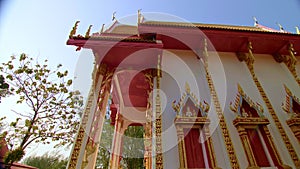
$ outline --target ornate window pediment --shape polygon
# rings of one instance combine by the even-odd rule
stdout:
[[[233,121],[233,123],[237,129],[244,148],[245,153],[249,164],[248,168],[273,167],[277,167],[282,166],[281,161],[278,155],[277,149],[275,147],[273,142],[272,137],[267,126],[269,124],[269,120],[263,116],[263,107],[258,103],[253,102],[250,97],[246,95],[238,83],[238,93],[234,103],[230,103],[230,109],[238,115]]]
[[[282,108],[286,113],[290,114],[291,118],[286,121],[288,125],[291,129],[294,134],[300,143],[300,102],[299,98],[298,98],[294,95],[292,93],[287,87],[287,86],[284,85],[286,93],[287,93],[286,98],[286,102],[282,104]]]
[[[199,101],[193,93],[191,93],[188,83],[186,83],[185,87],[185,91],[177,104],[175,100],[172,105],[172,106],[177,114],[175,120],[174,120],[176,127],[178,138],[178,145],[180,164],[180,168],[188,169],[191,168],[218,168],[216,165],[216,161],[213,148],[213,144],[210,135],[209,129],[209,125],[210,121],[207,117],[207,113],[210,107],[209,104],[204,101],[203,103]]]
[[[259,121],[259,119],[264,121],[267,120],[264,116],[263,111],[264,113],[263,107],[258,103],[253,102],[250,97],[246,95],[246,94],[243,90],[239,84],[238,85],[238,93],[233,104],[231,101],[230,105],[230,109],[237,114],[237,119],[243,119],[247,121],[252,122],[254,123]]]
[[[176,105],[176,101],[173,101],[172,106],[176,113],[177,113],[177,117],[206,117],[207,115],[207,113],[210,107],[208,103],[204,101],[203,103],[199,101],[193,93],[191,93],[190,88],[188,83],[187,82],[185,88],[185,92],[182,96],[178,103]]]
[[[286,93],[287,93],[286,98],[286,100],[285,105],[283,102],[282,106],[283,110],[289,114],[291,114],[291,117],[294,118],[300,118],[300,99],[298,98],[294,95],[292,93],[287,87],[287,86],[284,85]]]

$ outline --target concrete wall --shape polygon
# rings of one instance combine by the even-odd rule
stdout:
[[[179,160],[177,142],[177,136],[176,129],[174,125],[174,119],[176,114],[172,107],[172,101],[179,101],[181,96],[185,91],[185,83],[188,82],[191,88],[191,92],[195,94],[198,99],[207,101],[210,105],[209,115],[212,122],[210,127],[218,166],[224,168],[230,168],[230,163],[221,131],[218,125],[218,119],[216,116],[214,105],[211,99],[203,65],[193,52],[180,50],[172,50],[168,51],[164,50],[162,58],[162,68],[163,72],[161,82],[163,110],[163,133],[162,137],[163,141],[164,161],[165,168],[179,168]],[[270,121],[269,129],[281,158],[284,164],[295,167],[291,158],[286,148],[282,138],[259,92],[245,63],[238,60],[235,53],[213,52],[209,52],[208,62],[211,75],[221,104],[232,141],[241,168],[246,168],[248,164],[238,132],[232,122],[236,118],[236,114],[229,108],[230,102],[234,102],[238,92],[237,85],[239,83],[247,95],[254,101],[262,105],[264,109],[264,114]],[[277,63],[271,55],[267,55],[255,54],[255,72],[267,95],[270,100],[272,105],[297,153],[300,157],[300,146],[297,140],[285,122],[290,116],[282,110],[281,105],[285,100],[286,92],[285,94],[284,83],[299,99],[300,95],[299,86],[292,75],[283,63]],[[299,63],[297,66],[298,72],[300,68]]]

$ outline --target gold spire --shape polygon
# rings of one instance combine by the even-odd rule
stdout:
[[[296,28],[296,34],[300,35],[300,31],[298,27],[299,26],[294,27]]]
[[[69,38],[72,38],[76,33],[77,28],[80,21],[76,21],[69,35]]]
[[[279,27],[280,28],[280,32],[285,32],[285,31],[282,25],[278,23],[276,23]]]
[[[253,15],[254,25],[256,28],[258,25],[258,21],[256,17],[254,16]]]
[[[141,17],[142,17],[141,13],[141,9],[138,10],[138,16],[137,14],[138,20],[138,24],[141,23]]]
[[[89,38],[90,36],[90,32],[92,25],[90,25],[85,35],[85,38]]]
[[[100,33],[103,33],[104,32],[104,28],[105,24],[102,24],[102,29],[101,27]]]
[[[112,17],[112,21],[116,20],[115,14],[116,16],[116,11],[114,11]]]

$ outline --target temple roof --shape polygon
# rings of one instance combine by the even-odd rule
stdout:
[[[155,26],[162,26],[179,27],[196,27],[202,29],[200,28],[217,29],[232,30],[247,31],[251,31],[266,32],[270,32],[259,27],[247,26],[226,25],[218,24],[211,24],[197,23],[193,23],[175,22],[168,22],[152,21],[148,21],[140,24]],[[279,31],[278,31],[275,33],[283,33]]]
[[[284,54],[288,53],[286,45],[293,44],[295,51],[300,51],[300,35],[298,34],[288,32],[281,30],[277,30],[258,24],[254,26],[240,26],[232,25],[210,24],[196,23],[174,22],[152,21],[145,20],[136,26],[123,24],[116,21],[108,28],[99,32],[89,35],[89,29],[85,36],[79,35],[75,35],[74,28],[76,33],[77,26],[75,25],[69,36],[70,38],[67,43],[69,45],[73,45],[78,46],[78,50],[82,47],[87,48],[92,48],[99,45],[106,45],[111,42],[116,42],[119,46],[120,42],[128,43],[126,42],[134,43],[135,46],[145,45],[148,47],[154,47],[163,46],[164,49],[196,49],[204,45],[200,41],[204,37],[210,41],[214,49],[213,50],[224,52],[247,52],[247,42],[252,42],[254,53],[269,54],[279,53]],[[199,35],[196,37],[191,35],[193,34]]]

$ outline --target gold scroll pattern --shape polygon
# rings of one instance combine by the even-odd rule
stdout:
[[[282,108],[284,111],[290,115],[290,117],[286,122],[294,134],[298,140],[300,144],[300,114],[294,112],[293,107],[293,101],[298,102],[296,103],[300,104],[300,99],[293,95],[289,88],[285,85],[284,86],[285,90],[287,94],[285,104],[283,102],[282,107]]]
[[[101,84],[98,98],[97,103],[96,103],[100,111],[96,111],[93,118],[92,123],[91,129],[89,133],[89,137],[85,150],[85,154],[83,162],[81,168],[84,169],[89,162],[92,163],[96,161],[88,161],[88,157],[92,154],[97,150],[98,150],[99,143],[95,142],[94,140],[98,132],[102,132],[103,131],[99,131],[99,121],[100,123],[101,121],[103,126],[103,121],[100,119],[103,118],[103,114],[105,114],[107,102],[108,102],[109,93],[111,86],[112,79],[113,73],[114,70],[110,70],[110,69],[106,67],[106,72],[102,71],[103,78]]]
[[[151,90],[153,90],[153,85],[154,71],[149,71],[144,74],[146,78],[146,79],[150,86],[150,90],[148,92],[148,98],[146,116],[146,120],[144,138],[145,151],[144,156],[144,165],[146,169],[152,169],[152,147],[153,149],[152,142],[152,137],[153,137],[152,133],[153,121],[152,123],[153,112],[152,107],[153,103],[151,97],[152,99],[152,95],[150,93]]]
[[[298,84],[299,86],[300,84],[300,79],[297,73],[296,67],[297,63],[297,59],[295,55],[296,52],[295,51],[292,43],[289,43],[287,46],[287,48],[289,55],[282,55],[278,53],[274,54],[273,55],[274,59],[279,63],[284,62],[287,67],[291,73]]]
[[[294,54],[295,52],[293,46],[293,44],[289,44],[288,48],[289,54],[289,55],[286,60],[285,64],[286,64],[290,71],[293,75],[298,84],[299,86],[300,84],[300,79],[297,74],[296,68],[297,60]]]
[[[163,169],[163,163],[162,144],[162,124],[161,105],[161,101],[159,91],[158,91],[155,97],[155,111],[156,115],[155,126],[156,146],[156,169]],[[160,55],[158,57],[157,72],[156,83],[157,81],[156,87],[157,85],[157,89],[160,89],[160,85],[161,71]]]
[[[285,144],[292,159],[296,167],[300,167],[300,162],[298,157],[293,146],[290,141],[290,140],[285,131],[276,113],[262,86],[255,74],[253,65],[254,61],[247,61],[248,59],[244,60],[239,60],[241,61],[245,61],[247,64],[247,66],[252,76],[252,78],[257,87],[257,88],[265,103],[268,109],[268,111],[272,117],[275,123],[275,125],[279,131]],[[249,56],[245,58],[254,58],[254,56],[252,52],[252,44],[250,43],[249,42],[248,47]]]
[[[211,95],[213,100],[216,111],[217,114],[220,121],[219,122],[222,132],[225,142],[226,148],[232,169],[239,169],[240,167],[238,161],[231,139],[224,116],[222,111],[218,97],[214,86],[213,81],[208,69],[207,56],[208,58],[207,45],[206,40],[205,38],[205,43],[204,54],[205,58],[204,59],[204,66],[206,74],[206,78],[209,86]]]
[[[88,118],[94,97],[94,93],[93,90],[91,90],[88,99],[87,104],[85,108],[84,113],[82,117],[81,123],[78,131],[76,139],[74,144],[75,144],[72,152],[70,160],[68,165],[68,169],[76,169],[76,165],[78,160],[81,148],[82,143],[85,135],[86,133],[85,129],[86,129]]]
[[[81,122],[74,145],[74,147],[71,156],[68,166],[68,169],[75,169],[76,167],[79,156],[81,149],[82,144],[84,139],[84,137],[87,133],[86,128],[87,128],[87,124],[89,117],[89,116],[93,102],[95,95],[95,85],[92,85],[92,88],[89,94],[88,101],[87,101],[81,121]],[[102,70],[97,72],[97,75],[99,76],[103,75],[102,76],[106,73],[106,65],[101,65],[99,69]],[[81,167],[84,167],[87,163],[87,161],[85,161],[86,157],[86,153],[85,153],[83,162]],[[91,144],[87,143],[87,149],[89,149],[90,145]],[[101,85],[104,83],[100,82],[102,83]]]

